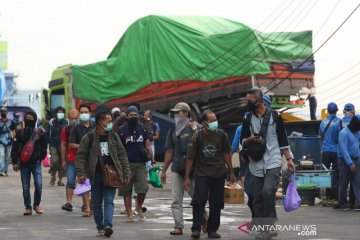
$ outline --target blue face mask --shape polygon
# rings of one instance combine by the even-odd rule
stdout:
[[[59,120],[64,119],[65,115],[64,113],[57,113],[57,117]]]
[[[90,115],[87,113],[84,113],[80,114],[80,120],[84,122],[86,122],[90,120]]]
[[[208,129],[211,131],[215,131],[218,127],[218,121],[214,121],[216,122],[212,122],[208,123]]]
[[[104,130],[107,131],[107,132],[112,130],[113,124],[114,123],[109,123],[105,126],[107,127],[104,127]]]

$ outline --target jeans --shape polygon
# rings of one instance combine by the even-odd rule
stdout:
[[[172,172],[171,174],[172,178],[172,201],[171,208],[176,227],[184,229],[183,210],[183,206],[184,186],[184,176],[176,172]],[[194,190],[194,181],[192,178],[191,185],[191,186],[188,192],[189,196],[193,198]]]
[[[4,146],[4,145],[0,143],[0,172],[7,174],[8,172],[8,168],[10,160],[11,146],[12,145]]]
[[[353,191],[357,204],[360,205],[360,160],[354,161],[358,169],[355,173],[350,172],[350,167],[346,164],[344,159],[343,158],[339,158],[338,165],[339,163],[339,194],[338,196],[340,208],[347,207],[347,191],[349,183],[351,182]]]
[[[332,169],[333,171],[331,181],[331,189],[327,189],[327,196],[329,199],[333,199],[337,200],[338,198],[339,186],[338,188],[339,182],[339,173],[338,168],[337,153],[333,152],[323,152],[322,155],[322,162],[325,166],[325,167],[329,169],[332,163]]]
[[[209,233],[218,231],[220,224],[220,219],[221,211],[224,207],[224,195],[225,175],[220,177],[216,177],[200,176],[195,177],[195,190],[193,198],[191,204],[193,207],[193,220],[192,231],[201,231],[201,227],[203,220],[204,210],[208,199],[209,201],[209,208],[208,228],[207,232]]]
[[[277,215],[275,205],[275,195],[278,188],[281,168],[268,169],[263,177],[252,176],[253,200],[253,207],[255,215],[254,224],[259,225],[270,225],[274,224],[277,219]]]
[[[114,199],[116,191],[116,188],[103,187],[102,173],[95,173],[94,178],[94,183],[91,192],[92,192],[93,208],[95,222],[99,231],[107,227],[113,227],[112,223],[114,210]]]
[[[75,189],[76,185],[76,174],[75,163],[73,162],[68,162],[67,164],[66,173],[67,177],[67,181],[66,188],[70,188]]]
[[[244,188],[246,195],[247,193],[248,198],[248,202],[247,204],[250,210],[251,210],[252,218],[256,217],[255,216],[253,204],[253,200],[252,183],[252,175],[249,169],[249,165],[246,165],[244,168],[244,177],[245,175],[244,184]]]
[[[37,162],[38,163],[33,163],[20,165],[21,181],[22,181],[23,195],[25,208],[30,209],[31,209],[31,207],[30,184],[31,174],[33,175],[34,181],[35,190],[34,195],[34,206],[39,206],[41,201],[42,189],[42,172],[41,163]]]

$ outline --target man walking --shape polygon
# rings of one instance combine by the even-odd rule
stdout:
[[[224,207],[224,194],[225,176],[227,171],[226,166],[229,172],[231,182],[235,184],[236,180],[231,163],[231,147],[226,133],[222,130],[218,128],[217,116],[212,112],[208,110],[204,112],[201,120],[203,128],[193,135],[189,144],[187,155],[185,177],[185,189],[189,190],[191,185],[190,174],[192,167],[195,180],[195,192],[191,204],[193,207],[193,221],[191,237],[196,238],[200,237],[201,226],[203,221],[204,209],[208,199],[210,207],[207,232],[209,238],[218,238],[222,237],[217,232],[219,228],[221,211]]]
[[[8,173],[8,168],[10,160],[10,155],[12,143],[15,133],[16,126],[14,122],[8,118],[7,114],[8,114],[7,108],[4,105],[0,110],[1,119],[0,122],[0,176],[9,176]]]
[[[66,174],[64,170],[61,165],[61,132],[64,127],[68,125],[68,121],[65,117],[65,109],[60,106],[55,109],[56,116],[50,120],[47,129],[46,134],[49,145],[51,158],[51,165],[49,171],[51,178],[50,185],[55,185],[56,179],[56,175],[58,172],[58,186],[64,186],[62,179]]]
[[[170,235],[182,235],[184,227],[183,210],[183,199],[185,187],[184,185],[185,171],[185,163],[188,146],[193,132],[197,129],[196,122],[190,120],[190,106],[183,102],[181,102],[176,104],[174,108],[170,110],[174,115],[175,123],[174,127],[170,129],[167,135],[165,146],[166,150],[161,177],[162,184],[166,184],[166,177],[167,179],[166,171],[172,162],[171,170],[172,196],[172,201],[171,208],[175,224],[174,228],[171,230]],[[194,196],[194,182],[192,177],[190,188],[188,192],[191,198]],[[207,217],[205,212],[202,227],[203,232],[207,230]]]
[[[289,147],[286,133],[281,116],[278,116],[277,113],[266,108],[261,90],[257,89],[252,89],[247,92],[246,98],[250,112],[245,118],[240,140],[250,160],[249,169],[252,175],[252,184],[254,216],[253,220],[255,224],[265,230],[259,234],[255,239],[268,239],[277,235],[277,231],[272,231],[268,228],[273,225],[277,219],[277,215],[275,205],[275,194],[279,184],[279,180],[282,163],[282,153],[287,160],[289,172],[294,172],[295,168]],[[257,146],[261,146],[261,156],[257,153],[250,153],[250,145]]]
[[[72,109],[69,113],[69,125],[63,128],[61,134],[61,152],[62,166],[64,170],[66,170],[67,181],[66,188],[66,202],[61,208],[66,211],[73,211],[72,200],[72,196],[73,196],[76,183],[75,160],[76,154],[76,150],[70,149],[69,144],[70,144],[69,140],[70,134],[72,130],[78,123],[79,117],[79,113],[77,109]]]
[[[32,215],[32,208],[38,214],[43,214],[43,211],[40,207],[42,192],[42,171],[41,162],[45,157],[47,153],[47,143],[43,129],[35,127],[37,117],[36,113],[32,111],[27,111],[24,116],[25,128],[16,131],[16,138],[13,145],[11,153],[11,157],[14,171],[16,172],[20,169],[25,209],[24,215]],[[31,175],[33,174],[35,190],[33,207],[31,204],[30,186]]]
[[[132,204],[132,200],[131,198],[133,185],[137,194],[136,209],[140,221],[145,221],[146,219],[142,208],[148,189],[146,178],[147,173],[145,164],[149,157],[151,158],[152,164],[156,164],[152,151],[148,137],[148,134],[145,128],[139,124],[139,115],[138,108],[134,106],[127,107],[127,123],[119,129],[118,133],[127,153],[131,172],[131,180],[130,184],[122,186],[119,190],[119,195],[124,197],[124,202],[129,223],[133,221]]]
[[[90,120],[90,114],[91,110],[90,106],[86,105],[87,104],[83,104],[79,106],[80,120],[80,124],[78,124],[74,127],[73,128],[70,134],[69,142],[70,142],[69,148],[73,150],[77,151],[80,145],[81,140],[84,136],[95,128],[95,124]],[[87,193],[82,196],[83,200],[82,212],[83,211],[84,212],[83,217],[90,217],[92,213],[90,201],[90,193]]]

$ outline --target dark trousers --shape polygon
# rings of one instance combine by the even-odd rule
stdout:
[[[337,153],[333,152],[323,152],[322,155],[322,162],[325,166],[325,167],[329,169],[332,163],[332,167],[333,173],[332,171],[331,186],[332,186],[331,189],[327,189],[327,198],[332,199],[338,200],[338,196],[339,188],[338,189],[339,181],[339,175],[338,166]]]
[[[309,100],[310,112],[310,116],[311,120],[316,120],[316,114],[317,102],[315,97],[310,97]]]
[[[351,182],[352,187],[355,199],[356,200],[358,205],[360,205],[360,160],[358,160],[354,162],[358,168],[356,172],[354,173],[350,172],[350,167],[346,164],[344,159],[340,157],[339,162],[339,193],[338,197],[339,199],[339,203],[340,207],[347,207],[347,191],[349,183]]]
[[[281,168],[268,169],[263,177],[252,176],[253,198],[253,205],[255,216],[254,220],[254,224],[259,225],[270,225],[274,224],[277,219],[277,215],[275,205],[275,195],[278,188]]]
[[[248,197],[248,202],[247,204],[251,212],[252,218],[256,217],[255,216],[253,205],[253,200],[252,183],[252,175],[249,169],[249,167],[247,164],[244,168],[244,177],[245,175],[244,184],[244,189]]]
[[[221,211],[224,207],[224,193],[225,175],[220,177],[215,177],[199,176],[195,177],[195,190],[194,195],[192,199],[191,205],[193,206],[193,222],[192,231],[201,231],[201,225],[202,225],[205,206],[209,199],[209,208],[208,229],[208,233],[217,232],[219,228],[220,224],[220,219]]]

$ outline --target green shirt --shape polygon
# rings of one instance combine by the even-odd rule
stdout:
[[[214,133],[214,135],[207,135],[201,130],[195,133],[192,137],[188,148],[187,159],[191,159],[194,161],[193,167],[194,177],[198,176],[219,177],[225,174],[227,170],[225,163],[224,153],[230,153],[231,147],[226,133],[222,129],[217,129]]]

